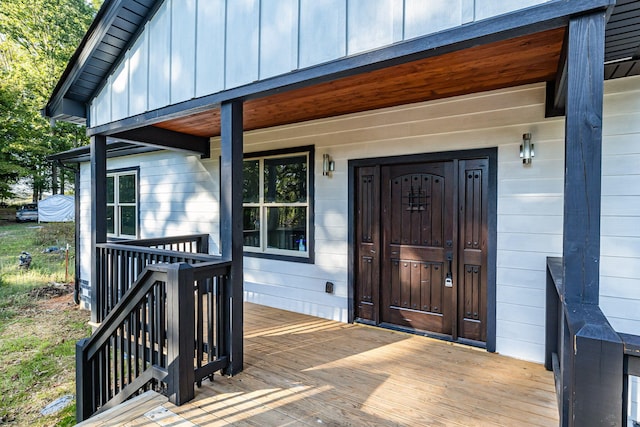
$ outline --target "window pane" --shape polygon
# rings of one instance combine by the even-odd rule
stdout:
[[[244,182],[243,189],[243,202],[248,203],[257,203],[259,200],[259,160],[250,160],[244,161],[243,172],[243,178]]]
[[[136,203],[135,175],[121,175],[118,180],[119,182],[119,203]]]
[[[306,156],[296,156],[293,157],[269,159],[265,159],[264,164],[264,190],[266,202],[286,203],[307,202],[307,163]]]
[[[106,186],[106,193],[107,203],[114,203],[114,176],[109,176],[111,177],[107,177]]]
[[[257,207],[245,207],[243,210],[243,234],[244,246],[256,247],[260,247],[260,214],[259,216],[260,209]]]
[[[120,206],[120,235],[127,235],[136,236],[136,206]]]
[[[106,211],[106,221],[107,233],[110,234],[114,234],[115,232],[115,227],[114,229],[115,224],[114,215],[114,206],[107,206]]]
[[[277,207],[267,209],[267,219],[268,247],[273,248],[307,252],[307,231],[306,229],[307,207]]]

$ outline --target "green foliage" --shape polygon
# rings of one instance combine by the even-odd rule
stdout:
[[[72,54],[82,38],[96,11],[96,3],[83,0],[1,0],[0,5],[0,198],[10,197],[10,185],[23,177],[30,178],[34,191],[34,199],[40,198],[42,191],[50,185],[51,167],[45,160],[46,156],[86,143],[85,130],[66,123],[57,123],[52,127],[40,114]]]

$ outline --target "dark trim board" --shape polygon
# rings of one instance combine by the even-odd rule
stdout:
[[[489,160],[488,231],[488,246],[487,261],[488,265],[487,280],[487,344],[474,342],[465,339],[464,343],[476,346],[485,347],[490,352],[496,352],[496,291],[497,257],[497,183],[498,149],[492,148],[457,151],[441,152],[374,158],[355,159],[348,162],[348,222],[349,226],[348,239],[348,322],[352,323],[356,321],[355,316],[355,250],[356,244],[355,237],[355,176],[356,168],[368,166],[385,166],[399,164],[442,161],[453,159],[464,160],[468,159],[485,158]],[[446,338],[438,334],[426,333],[421,332],[417,334],[441,339]],[[402,328],[388,326],[392,329],[408,331]]]
[[[226,102],[234,100],[250,100],[270,95],[381,69],[392,66],[462,50],[468,48],[566,26],[572,16],[596,10],[608,10],[616,4],[614,0],[571,0],[545,3],[469,24],[456,27],[368,52],[343,58],[283,75],[259,81],[236,88],[179,103],[88,129],[88,135],[102,134],[107,135],[193,114],[215,108]]]

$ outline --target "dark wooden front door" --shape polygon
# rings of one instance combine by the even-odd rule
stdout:
[[[357,168],[356,209],[356,318],[376,324],[386,324],[448,336],[454,339],[464,338],[476,341],[486,341],[487,290],[486,285],[487,241],[487,181],[488,163],[487,159],[461,160],[372,166]]]

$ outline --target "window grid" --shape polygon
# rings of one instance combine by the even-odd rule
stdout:
[[[108,173],[106,179],[113,178],[113,203],[107,202],[107,208],[113,208],[113,218],[114,228],[113,233],[108,233],[108,237],[127,238],[137,239],[138,224],[137,226],[138,218],[138,199],[137,190],[138,186],[136,173],[128,172],[120,172],[116,173]],[[126,176],[133,176],[135,193],[135,202],[120,202],[120,186],[119,182],[120,178]],[[121,209],[124,207],[135,207],[135,221],[134,225],[135,231],[135,235],[123,234],[121,230],[122,228],[122,216]]]
[[[259,229],[260,247],[244,246],[244,252],[263,253],[277,255],[295,256],[303,258],[309,258],[309,238],[310,216],[309,210],[310,202],[310,166],[309,168],[310,157],[309,152],[295,152],[282,155],[278,155],[258,157],[247,157],[243,161],[258,161],[259,189],[259,193],[258,202],[243,202],[243,208],[258,208],[259,216]],[[269,202],[265,201],[265,193],[264,189],[265,181],[264,177],[265,173],[265,160],[281,158],[297,157],[304,156],[307,165],[306,174],[306,202],[291,202],[287,203],[279,202]],[[305,240],[306,249],[303,251],[290,250],[268,247],[268,242],[267,209],[277,207],[302,207],[306,209]]]

